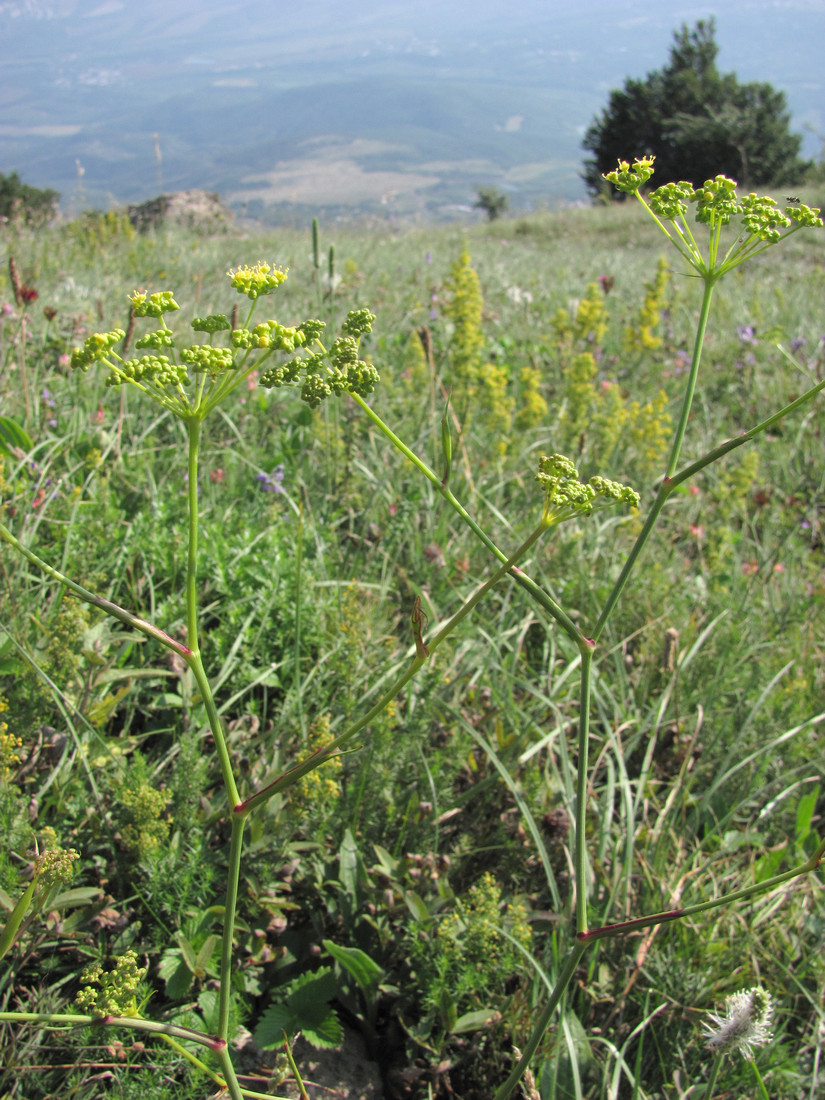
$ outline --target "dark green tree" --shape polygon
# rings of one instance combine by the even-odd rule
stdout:
[[[602,174],[614,169],[618,160],[654,154],[658,180],[686,180],[699,183],[720,173],[735,179],[744,187],[766,183],[791,184],[800,182],[812,166],[798,158],[802,137],[789,132],[790,116],[784,94],[767,83],[740,84],[735,74],[720,74],[716,65],[715,21],[699,20],[691,30],[685,25],[675,33],[668,66],[648,74],[644,80],[628,79],[622,89],[611,91],[609,104],[588,128],[582,146],[595,155],[585,161],[584,178],[589,191],[595,195],[609,191]]]
[[[475,208],[482,209],[486,214],[489,221],[496,220],[508,207],[508,196],[495,187],[479,187],[477,190],[478,200],[473,204]]]
[[[59,193],[51,189],[39,189],[22,182],[16,172],[12,172],[8,175],[0,174],[0,217],[7,219],[19,218],[31,224],[41,224],[47,222],[54,216],[59,198]]]

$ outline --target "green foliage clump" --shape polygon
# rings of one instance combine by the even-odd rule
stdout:
[[[122,843],[127,851],[141,860],[150,859],[159,854],[169,835],[170,822],[163,816],[169,801],[168,791],[154,787],[150,780],[147,762],[141,753],[135,752],[127,767],[125,777],[113,788],[114,804],[112,808],[112,815],[120,834]]]
[[[449,346],[451,373],[447,381],[448,388],[454,388],[456,403],[465,401],[474,395],[478,382],[484,338],[482,326],[483,301],[479,277],[472,266],[469,252],[464,248],[457,259],[452,264],[446,286],[450,297],[444,311],[446,317],[453,323],[453,333]]]
[[[465,247],[452,265],[447,285],[450,297],[444,312],[454,327],[449,349],[451,371],[446,381],[453,394],[453,402],[457,409],[465,431],[474,423],[488,433],[495,451],[502,454],[506,451],[513,413],[513,399],[509,392],[510,372],[504,363],[484,362],[482,356],[485,340],[482,328],[483,302],[480,280],[471,263],[469,252]]]
[[[668,287],[671,277],[670,267],[664,255],[658,260],[655,279],[644,282],[645,296],[637,316],[632,323],[625,326],[624,339],[624,350],[628,352],[657,351],[662,346],[662,338],[654,331],[661,321],[662,311],[666,308]]]
[[[524,956],[512,940],[528,951],[533,940],[525,906],[518,902],[503,906],[502,887],[488,871],[462,898],[457,898],[452,910],[439,919],[435,934],[423,957],[416,960],[420,969],[425,1002],[437,1008],[442,1007],[447,997],[458,1013],[502,1005],[501,993],[507,977],[521,971],[524,965]]]
[[[17,751],[23,744],[22,739],[9,729],[9,725],[2,716],[9,708],[7,699],[0,694],[0,784],[8,782],[13,770],[21,762]]]
[[[720,172],[738,179],[746,187],[764,183],[791,184],[803,179],[811,166],[798,158],[802,137],[789,132],[790,116],[785,95],[764,81],[740,84],[735,74],[720,74],[716,66],[715,24],[712,18],[675,32],[669,64],[641,79],[628,79],[622,89],[611,91],[609,104],[589,127],[582,145],[594,155],[585,162],[584,178],[590,192],[596,196],[605,192],[604,176],[628,148],[657,158],[659,169],[668,179],[682,180],[690,173],[704,180]]]
[[[483,210],[489,221],[495,221],[507,210],[509,203],[507,195],[494,187],[479,187],[477,191],[477,199],[473,207]]]
[[[54,217],[60,197],[58,193],[51,189],[39,189],[22,182],[17,172],[12,172],[7,175],[0,173],[0,218],[12,220],[17,218],[32,226],[44,225]]]

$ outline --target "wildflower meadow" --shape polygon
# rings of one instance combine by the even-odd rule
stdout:
[[[723,176],[695,184],[655,180],[652,157],[607,174],[626,202],[452,228],[326,227],[209,236],[163,228],[140,234],[119,214],[45,227],[4,226],[0,306],[0,969],[0,1098],[366,1096],[471,1100],[763,1096],[816,1100],[825,1087],[822,729],[825,718],[825,601],[822,418],[825,360],[823,237],[816,196],[748,195]],[[321,1081],[333,1055],[350,1052],[369,1080]]]

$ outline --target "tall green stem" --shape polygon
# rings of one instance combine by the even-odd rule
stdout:
[[[576,920],[577,932],[581,933],[587,931],[587,877],[588,865],[586,839],[586,814],[588,781],[589,723],[592,664],[594,646],[581,648],[579,729],[578,738],[577,783],[575,822],[575,850]]]
[[[594,641],[599,638],[635,566],[636,562],[650,535],[667,498],[674,487],[670,481],[678,462],[686,431],[699,374],[699,369],[715,280],[708,275],[704,279],[704,290],[693,351],[690,373],[683,399],[679,421],[673,439],[664,479],[660,485],[643,527],[632,548],[599,616],[593,635]]]
[[[187,421],[188,435],[188,474],[187,491],[189,523],[186,588],[187,645],[194,655],[199,655],[198,634],[197,570],[199,506],[198,497],[198,465],[200,426],[200,420],[195,417]]]
[[[679,422],[673,440],[666,470],[665,477],[670,478],[677,466],[688,422],[699,374],[699,370],[715,281],[713,277],[709,275],[704,277],[704,290],[694,345],[690,372],[684,394]]]
[[[523,1049],[521,1057],[505,1081],[494,1094],[494,1100],[507,1100],[513,1093],[528,1066],[561,999],[573,978],[580,959],[584,951],[584,945],[577,943],[571,948],[564,966],[558,977],[552,993],[535,1024],[529,1039]]]
[[[195,678],[207,716],[208,721],[218,754],[225,789],[231,808],[235,807],[241,802],[234,775],[224,732],[211,689],[211,685],[206,675],[200,655],[196,654],[187,659],[187,664]]]
[[[234,929],[234,923],[238,897],[238,888],[244,828],[247,812],[232,814],[232,827],[225,899],[220,975],[219,1036],[228,1041],[229,1017],[231,1001],[231,983]]]
[[[714,1057],[704,1095],[707,1100],[711,1100],[714,1093],[717,1079],[723,1058],[723,1052],[718,1052]]]

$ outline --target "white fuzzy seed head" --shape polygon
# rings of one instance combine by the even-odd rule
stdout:
[[[728,996],[725,1000],[724,1014],[710,1013],[710,1022],[705,1023],[708,1049],[715,1053],[732,1053],[739,1050],[746,1059],[752,1059],[754,1048],[764,1045],[772,1036],[769,1025],[773,1009],[770,994],[759,986]]]

